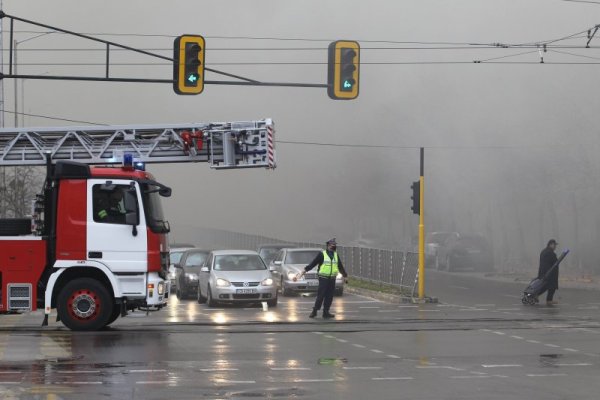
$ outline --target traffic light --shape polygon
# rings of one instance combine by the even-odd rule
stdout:
[[[328,50],[328,94],[331,99],[348,100],[357,98],[359,93],[359,79],[360,47],[358,42],[354,41],[337,41],[330,43]]]
[[[415,214],[420,214],[420,182],[418,181],[414,181],[411,186],[413,194],[412,194],[411,198],[413,203],[411,209],[414,215]]]
[[[174,42],[174,59],[173,84],[174,91],[178,94],[190,95],[195,94],[199,94],[203,91],[204,85],[204,69],[205,47],[205,39],[199,35],[183,35],[176,38]]]

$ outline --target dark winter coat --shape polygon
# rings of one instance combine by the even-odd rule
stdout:
[[[555,263],[557,261],[557,257],[554,251],[550,247],[546,247],[540,254],[540,261],[539,265],[538,278],[542,279]],[[557,266],[553,271],[548,278],[548,289],[558,289],[559,268]]]

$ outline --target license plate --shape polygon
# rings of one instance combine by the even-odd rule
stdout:
[[[308,281],[308,286],[318,286],[319,284],[319,282],[317,281]]]
[[[256,293],[256,289],[239,289],[235,291],[237,292],[235,293],[240,294],[252,294]]]

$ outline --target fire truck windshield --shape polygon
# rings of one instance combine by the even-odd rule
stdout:
[[[165,219],[160,196],[166,194],[164,186],[154,181],[145,181],[141,183],[140,181],[143,194],[144,207],[147,223],[152,232],[159,233],[168,233],[170,230],[169,224]],[[169,196],[170,194],[170,188],[169,190]]]

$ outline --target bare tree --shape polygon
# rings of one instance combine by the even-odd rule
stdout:
[[[36,194],[41,190],[42,184],[44,177],[43,168],[28,166],[20,167],[0,167],[4,170],[1,172],[2,178],[0,181],[0,216],[6,218],[28,216],[31,212],[31,203]]]

